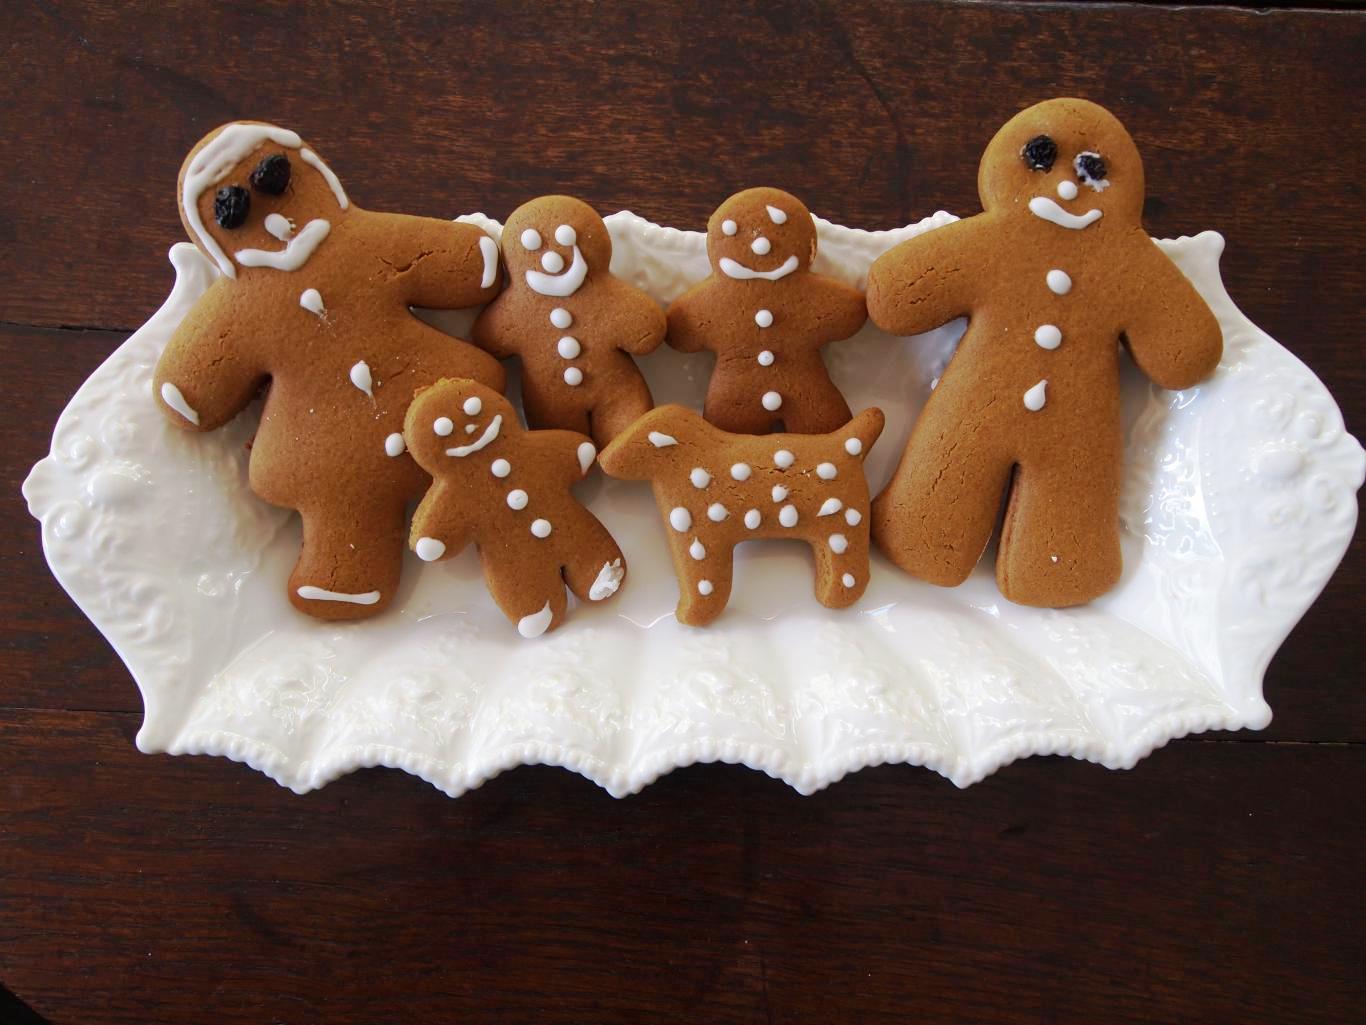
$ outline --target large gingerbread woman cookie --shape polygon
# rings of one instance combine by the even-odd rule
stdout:
[[[222,273],[181,323],[156,366],[153,394],[172,424],[206,432],[231,420],[266,387],[265,400],[250,459],[250,486],[264,500],[299,511],[303,522],[303,547],[288,584],[289,599],[299,610],[324,619],[356,619],[376,613],[394,598],[404,551],[406,506],[426,489],[428,477],[404,452],[403,418],[415,390],[448,375],[472,378],[501,389],[505,374],[493,358],[422,323],[408,307],[460,308],[487,302],[497,290],[497,249],[492,239],[469,224],[364,211],[351,202],[330,167],[292,131],[256,122],[236,122],[212,131],[189,154],[180,173],[181,218],[191,239]]]
[[[420,392],[407,411],[405,434],[410,453],[434,481],[414,514],[409,542],[422,560],[433,561],[452,557],[470,543],[477,544],[487,585],[497,604],[525,637],[536,637],[561,623],[567,609],[566,586],[582,601],[598,602],[616,593],[627,571],[622,553],[604,526],[570,494],[570,487],[588,473],[596,454],[594,445],[583,434],[559,430],[523,430],[511,405],[502,395],[473,381],[446,380]]]
[[[857,290],[809,270],[817,248],[816,228],[808,209],[792,195],[774,188],[752,188],[728,198],[708,221],[707,250],[714,272],[679,298],[668,309],[668,344],[684,352],[709,350],[717,356],[705,401],[704,416],[710,422],[733,433],[764,434],[779,428],[795,433],[825,433],[847,423],[852,413],[825,367],[820,347],[853,336],[867,320],[863,297]]]
[[[873,320],[888,333],[912,336],[967,314],[970,324],[917,423],[896,473],[872,507],[875,543],[901,568],[932,583],[953,586],[965,579],[981,556],[993,530],[1003,493],[1010,492],[995,570],[1002,594],[1020,604],[1057,608],[1087,602],[1114,586],[1122,570],[1117,513],[1122,464],[1119,376],[1120,343],[1150,380],[1167,389],[1189,388],[1213,372],[1222,354],[1220,325],[1190,283],[1143,230],[1144,176],[1137,148],[1121,124],[1107,110],[1080,99],[1055,99],[1024,110],[997,132],[981,159],[978,183],[985,212],[906,241],[875,261],[869,275],[868,306]]]
[[[881,410],[872,407],[830,433],[817,435],[775,434],[764,436],[740,436],[723,431],[684,406],[666,405],[651,411],[603,451],[599,463],[611,477],[650,480],[665,527],[681,594],[675,615],[680,622],[701,627],[724,611],[731,593],[734,546],[749,539],[771,538],[801,541],[811,546],[815,561],[815,593],[821,604],[834,609],[850,606],[863,594],[869,580],[869,493],[862,464],[885,424]]]
[[[479,315],[472,330],[473,341],[498,358],[516,355],[522,363],[522,397],[528,423],[532,428],[556,428],[590,433],[601,447],[653,406],[652,396],[632,357],[654,351],[665,337],[665,316],[651,297],[609,273],[613,245],[603,220],[587,204],[568,196],[545,196],[522,205],[508,219],[502,235],[502,254],[510,275],[507,289]]]

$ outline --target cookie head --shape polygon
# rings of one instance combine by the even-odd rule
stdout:
[[[516,286],[524,285],[545,296],[558,298],[574,294],[591,273],[608,271],[612,252],[611,240],[604,222],[592,208],[573,197],[555,195],[537,198],[524,204],[512,213],[504,227],[501,248],[511,280]]]
[[[1066,98],[1046,101],[1021,111],[1001,128],[986,149],[979,168],[979,192],[985,210],[1004,209],[1075,232],[1121,224],[1131,227],[1140,221],[1144,194],[1144,177],[1138,150],[1122,124],[1104,108],[1085,100]]]
[[[406,414],[404,435],[408,450],[419,464],[432,475],[458,473],[463,466],[478,464],[486,472],[490,462],[499,458],[500,447],[505,449],[507,436],[520,429],[514,408],[501,394],[475,381],[464,379],[444,379],[418,393]]]
[[[761,187],[746,190],[731,196],[714,213],[708,222],[707,249],[710,262],[718,274],[738,280],[777,280],[792,273],[808,269],[816,251],[816,232],[810,213],[798,199],[780,189]]]
[[[245,267],[284,271],[301,268],[351,206],[345,192],[332,170],[295,132],[260,122],[232,122],[213,131],[198,143],[182,165],[179,181],[181,219],[190,238],[231,279]]]

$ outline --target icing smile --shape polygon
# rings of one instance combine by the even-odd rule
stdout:
[[[527,285],[539,294],[554,297],[566,297],[575,293],[585,280],[588,268],[578,246],[574,244],[572,251],[572,261],[568,269],[559,274],[552,274],[528,269],[525,274]]]
[[[1065,228],[1077,230],[1084,229],[1102,217],[1103,213],[1100,209],[1092,209],[1081,215],[1073,214],[1063,209],[1052,199],[1045,197],[1034,197],[1028,202],[1029,209],[1035,216]]]
[[[497,414],[492,419],[479,438],[467,445],[446,449],[446,455],[458,458],[464,457],[481,450],[498,438],[501,427],[502,419],[501,414]]]
[[[284,271],[294,271],[303,266],[317,247],[330,233],[330,222],[324,219],[315,219],[310,221],[293,237],[288,240],[284,248],[279,250],[244,249],[234,253],[234,257],[239,264],[245,267],[267,267]]]
[[[729,277],[739,280],[761,279],[771,281],[776,281],[795,271],[800,264],[796,255],[792,255],[778,267],[769,271],[760,271],[754,270],[729,258],[722,257],[719,262],[719,269]]]

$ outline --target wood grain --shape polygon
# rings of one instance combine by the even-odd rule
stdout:
[[[730,191],[762,182],[791,189],[823,217],[884,228],[943,209],[973,211],[976,160],[996,126],[1029,101],[1071,92],[1109,105],[1128,123],[1146,159],[1149,229],[1167,236],[1214,228],[1226,234],[1225,282],[1240,307],[1323,376],[1357,435],[1366,431],[1366,376],[1357,338],[1366,285],[1361,174],[1366,148],[1366,14],[1350,11],[1012,3],[502,3],[285,5],[184,3],[150,8],[101,1],[1,4],[0,357],[10,376],[0,414],[0,529],[0,982],[54,1022],[979,1022],[1343,1022],[1357,1019],[1366,996],[1366,920],[1360,864],[1366,829],[1357,807],[1366,777],[1366,692],[1360,687],[1366,547],[1358,537],[1339,573],[1273,662],[1265,689],[1278,717],[1267,732],[1178,742],[1126,774],[1056,759],[1028,760],[963,793],[922,769],[869,769],[810,799],[742,768],[681,770],[624,803],[557,769],[519,769],[454,802],[397,772],[366,771],[301,800],[224,760],[145,758],[132,748],[140,704],[125,670],[48,574],[18,487],[72,391],[163,299],[173,279],[164,252],[180,236],[173,186],[183,152],[217,122],[263,116],[297,128],[325,154],[361,205],[441,216],[479,209],[499,218],[536,193],[570,191],[599,207],[695,228]]]

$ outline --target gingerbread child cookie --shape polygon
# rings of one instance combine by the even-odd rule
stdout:
[[[411,455],[434,481],[414,514],[409,543],[422,560],[433,561],[452,557],[472,542],[478,546],[486,583],[497,604],[525,637],[536,637],[561,623],[566,609],[565,585],[582,601],[599,602],[616,593],[627,571],[622,553],[604,526],[570,494],[570,487],[587,473],[596,455],[594,444],[583,434],[559,430],[523,430],[510,403],[496,391],[469,380],[444,380],[420,392],[409,406],[404,433]]]
[[[473,341],[498,358],[517,355],[523,367],[522,395],[528,423],[532,428],[557,428],[589,433],[601,447],[653,406],[652,395],[631,356],[651,353],[665,337],[665,316],[653,298],[609,273],[613,244],[603,221],[591,207],[569,196],[544,196],[520,206],[503,228],[502,256],[510,275],[507,289],[479,315],[472,330]]]
[[[472,225],[361,210],[350,201],[334,173],[295,132],[256,122],[235,122],[213,131],[191,151],[180,172],[181,217],[189,236],[222,273],[176,329],[154,372],[154,396],[173,425],[191,430],[210,431],[234,418],[266,386],[264,405],[250,460],[250,486],[264,500],[299,511],[303,521],[303,547],[288,584],[289,600],[303,612],[325,619],[355,619],[375,614],[393,599],[403,559],[406,504],[421,495],[429,479],[405,453],[401,430],[414,390],[446,376],[472,377],[498,389],[505,379],[501,366],[486,354],[412,317],[409,306],[461,308],[489,301],[497,290],[497,250],[494,241]]]
[[[857,290],[809,270],[818,245],[811,213],[794,196],[775,188],[752,188],[729,197],[708,221],[707,250],[714,272],[668,307],[668,344],[682,352],[711,351],[717,355],[704,406],[705,419],[729,432],[764,435],[780,424],[785,431],[811,434],[831,431],[850,420],[851,410],[829,376],[820,347],[853,336],[867,320],[863,297]]]
[[[998,131],[983,155],[977,183],[985,212],[906,241],[877,260],[869,273],[868,304],[873,321],[889,333],[912,336],[967,314],[969,326],[917,423],[894,478],[873,505],[873,535],[880,548],[902,569],[933,583],[952,587],[967,578],[991,536],[1003,492],[1010,491],[995,569],[1001,593],[1020,604],[1059,608],[1089,601],[1113,587],[1121,572],[1118,513],[1122,457],[1119,381],[1120,342],[1147,376],[1161,388],[1186,389],[1212,374],[1222,354],[1220,325],[1192,285],[1151,240],[1140,223],[1145,185],[1138,151],[1122,125],[1102,107],[1078,99],[1056,99],[1025,109]]]
[[[810,545],[815,557],[815,594],[820,603],[831,608],[849,607],[863,594],[869,579],[869,493],[862,463],[885,424],[881,410],[869,408],[833,432],[816,435],[779,434],[746,437],[725,432],[683,406],[669,405],[652,410],[604,450],[599,459],[604,471],[613,477],[650,480],[665,526],[681,594],[675,615],[680,622],[701,627],[722,613],[731,593],[734,545],[749,539],[772,538],[799,540]]]

